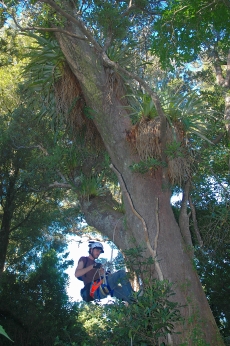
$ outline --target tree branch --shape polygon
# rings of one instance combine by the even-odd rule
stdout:
[[[45,3],[49,5],[54,9],[60,14],[71,22],[77,25],[77,26],[80,30],[88,39],[94,46],[98,51],[102,52],[102,48],[97,42],[94,38],[92,34],[88,31],[82,22],[82,21],[72,16],[65,11],[61,9],[61,7],[56,4],[53,0],[39,0],[39,2]]]
[[[128,243],[127,234],[124,227],[124,219],[125,215],[115,209],[116,204],[112,197],[110,193],[109,193],[102,197],[97,196],[88,201],[84,200],[80,200],[81,210],[84,214],[84,217],[88,225],[92,226],[100,232],[105,235],[117,245],[121,249],[128,247]]]
[[[212,54],[214,58],[214,67],[216,75],[216,80],[218,85],[223,86],[225,82],[225,80],[223,76],[223,71],[222,71],[220,59],[217,51],[215,49],[212,53]]]
[[[14,139],[12,138],[13,143],[14,147],[16,150],[23,149],[33,149],[37,148],[41,150],[45,155],[46,156],[48,156],[48,152],[47,151],[43,146],[39,144],[40,145],[24,146],[18,146],[14,143]]]
[[[227,68],[225,82],[225,87],[228,87],[229,89],[230,85],[230,50],[229,50],[227,58]]]
[[[29,211],[24,219],[16,225],[9,230],[9,233],[13,232],[16,229],[23,225],[29,218],[31,214],[39,203],[41,202],[42,198],[41,199],[37,201]]]
[[[38,31],[53,32],[57,32],[62,33],[71,37],[86,41],[87,40],[86,38],[72,33],[66,30],[61,29],[57,28],[48,28],[34,27],[21,27],[17,24],[21,31],[30,31],[34,30]]]
[[[225,115],[224,117],[226,125],[225,126],[228,133],[229,139],[230,137],[230,96],[226,96],[225,101]]]
[[[195,207],[192,201],[191,196],[189,196],[189,203],[191,210],[193,222],[194,229],[197,239],[199,246],[202,247],[203,245],[203,240],[202,240],[198,226],[196,215],[196,212]]]
[[[211,141],[214,145],[218,144],[224,136],[225,133],[223,132],[221,132],[216,138]]]
[[[60,183],[56,181],[53,183],[48,185],[46,189],[59,188],[71,189],[74,187],[70,184],[66,183]]]
[[[13,12],[12,11],[11,15],[15,24],[22,32],[25,31],[30,31],[34,30],[38,31],[53,32],[59,32],[75,38],[82,40],[86,40],[86,38],[72,33],[66,30],[62,29],[55,27],[57,28],[46,28],[33,26],[31,27],[22,27],[17,21]]]
[[[190,214],[187,213],[187,205],[190,187],[190,181],[188,180],[185,185],[183,193],[183,196],[181,204],[181,208],[179,218],[179,225],[181,232],[183,238],[185,243],[188,248],[188,251],[191,255],[192,257],[193,253],[193,247],[190,230],[189,227],[189,220]]]

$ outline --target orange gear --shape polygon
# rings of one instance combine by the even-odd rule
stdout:
[[[94,298],[94,294],[95,292],[100,286],[103,282],[103,279],[102,279],[98,281],[94,281],[92,284],[90,291],[90,295],[93,299]]]

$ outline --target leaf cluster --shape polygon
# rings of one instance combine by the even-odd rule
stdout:
[[[152,38],[152,52],[160,57],[160,60],[163,66],[169,66],[174,63],[178,66],[183,63],[196,60],[200,52],[208,47],[213,47],[218,46],[226,53],[228,49],[228,40],[230,32],[229,20],[230,8],[225,1],[211,2],[208,0],[198,1],[200,0],[178,1],[171,1],[167,2],[166,6],[162,7],[162,11],[155,25],[155,32]]]
[[[160,161],[154,158],[148,158],[147,160],[132,164],[129,168],[130,168],[132,172],[137,173],[145,174],[146,173],[149,171],[153,171],[159,169],[157,168],[162,167],[163,163]]]

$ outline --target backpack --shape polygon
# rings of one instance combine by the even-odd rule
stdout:
[[[82,269],[86,268],[88,260],[88,257],[82,257],[84,258],[83,261],[84,265]],[[77,280],[83,281],[83,280],[82,276],[76,278],[79,279]],[[84,275],[86,275],[85,273]]]
[[[80,290],[80,294],[83,300],[87,302],[93,301],[94,300],[90,295],[90,291],[92,282],[91,284],[91,282],[87,284]],[[84,264],[83,269],[86,268],[88,260],[88,257],[83,257],[83,262]],[[83,280],[82,276],[77,278],[78,280],[83,281]],[[84,275],[86,275],[85,273]]]

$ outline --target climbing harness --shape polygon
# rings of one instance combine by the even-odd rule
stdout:
[[[100,291],[102,294],[106,294],[106,295],[110,294],[112,298],[113,294],[113,292],[110,287],[107,280],[107,276],[106,274],[103,278],[102,283],[100,286]]]
[[[93,299],[94,297],[95,292],[100,288],[100,287],[102,283],[102,279],[98,279],[98,280],[92,282],[90,291],[90,295]]]
[[[97,280],[92,282],[90,290],[90,296],[95,299],[101,299],[101,297],[106,297],[109,293],[112,298],[113,296],[113,290],[111,289],[109,284],[107,280],[107,275],[103,276],[101,276],[100,279]]]

